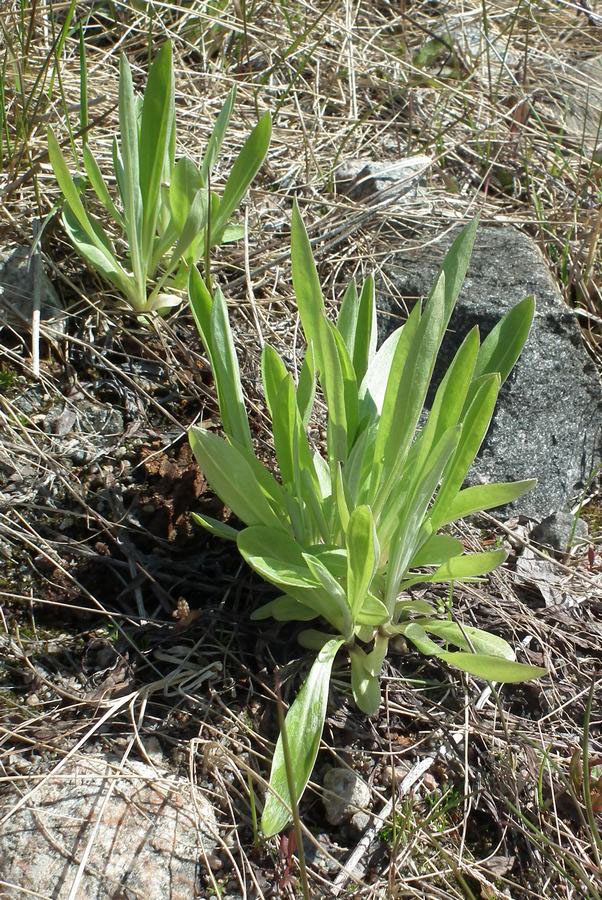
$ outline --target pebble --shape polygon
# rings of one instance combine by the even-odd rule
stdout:
[[[383,766],[381,774],[381,780],[383,785],[388,787],[394,783],[398,786],[408,774],[412,768],[412,764],[409,762],[399,764],[393,767],[391,766]]]
[[[358,811],[352,817],[350,823],[353,829],[360,833],[363,833],[369,825],[371,820],[370,814],[364,812]]]
[[[355,813],[369,807],[371,796],[369,787],[357,773],[350,769],[339,767],[334,767],[325,774],[323,785],[329,793],[323,797],[327,821],[334,826],[351,820]]]
[[[565,552],[572,538],[572,547],[588,537],[588,527],[586,522],[579,517],[575,524],[575,516],[567,510],[558,510],[545,518],[531,530],[530,537],[533,541],[560,552]]]

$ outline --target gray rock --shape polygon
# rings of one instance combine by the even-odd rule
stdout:
[[[19,330],[31,325],[36,286],[39,291],[41,320],[60,319],[64,316],[61,303],[52,284],[45,273],[41,263],[39,251],[35,251],[32,256],[30,247],[18,245],[10,249],[0,249],[0,325],[9,324]]]
[[[530,539],[551,549],[563,552],[567,550],[570,540],[572,548],[577,543],[588,537],[588,527],[586,522],[579,517],[575,523],[575,516],[567,510],[558,510],[545,518],[541,523],[534,527],[530,533]]]
[[[370,804],[370,789],[359,775],[349,769],[341,767],[334,767],[327,772],[323,780],[324,787],[329,793],[324,796],[323,800],[325,808],[327,821],[334,826],[350,820],[356,812],[365,810]]]
[[[485,29],[481,14],[476,14],[460,14],[447,17],[445,26],[437,31],[436,36],[452,50],[469,70],[474,70],[482,80],[491,78],[494,88],[495,83],[506,78],[519,65],[520,57],[510,46],[509,37],[501,32],[489,21]]]
[[[338,873],[341,864],[337,861],[344,852],[341,847],[333,843],[331,836],[327,833],[320,833],[315,836],[315,840],[311,840],[305,835],[303,835],[303,840],[306,862],[316,869],[323,875],[330,875]]]
[[[602,53],[585,60],[580,60],[559,67],[556,65],[548,72],[549,88],[555,95],[555,101],[548,111],[554,118],[556,126],[560,125],[571,139],[588,152],[592,151],[602,142]]]
[[[3,822],[0,837],[0,880],[8,886],[1,895],[5,898],[19,898],[24,895],[20,888],[35,889],[38,895],[62,900],[70,896],[81,862],[84,868],[76,895],[79,900],[111,900],[116,897],[141,898],[145,900],[191,900],[199,891],[199,865],[204,849],[210,853],[214,849],[217,824],[212,807],[202,793],[185,779],[137,761],[128,762],[120,769],[120,759],[91,755],[67,764],[57,776],[41,783],[20,809],[7,815],[23,794],[18,788],[4,794],[0,806],[0,818]]]
[[[60,438],[72,434],[91,439],[94,445],[103,446],[107,444],[115,443],[115,439],[123,433],[125,425],[122,413],[112,405],[93,401],[77,396],[56,407],[47,414],[44,424],[44,431]]]
[[[384,786],[391,787],[395,783],[397,787],[410,772],[412,768],[412,763],[408,760],[393,767],[389,765],[383,766],[381,774],[381,779]]]
[[[377,202],[387,199],[396,199],[416,189],[421,181],[421,177],[432,162],[428,156],[415,156],[397,160],[383,162],[361,159],[352,159],[341,164],[335,171],[334,179],[336,192],[344,195],[355,201],[362,201],[372,198]]]
[[[442,346],[428,402],[463,338],[474,324],[479,324],[482,340],[509,308],[531,293],[538,303],[532,330],[519,361],[501,391],[493,421],[468,478],[468,484],[538,478],[538,487],[506,508],[541,519],[553,510],[568,506],[602,460],[602,392],[596,371],[583,346],[578,323],[564,303],[535,241],[512,227],[480,226],[468,274]],[[384,275],[401,296],[408,299],[427,295],[435,279],[441,260],[455,234],[448,235],[442,241],[414,253],[393,258]],[[379,307],[394,316],[382,315],[379,326],[381,340],[399,324],[400,307],[377,291]]]
[[[350,824],[353,829],[360,834],[364,832],[371,822],[371,818],[370,814],[361,811],[356,813],[351,817]]]

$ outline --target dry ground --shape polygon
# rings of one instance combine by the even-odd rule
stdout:
[[[73,28],[55,54],[50,51],[69,10],[68,2],[2,3],[0,244],[31,244],[35,223],[44,220],[43,261],[67,309],[63,329],[41,325],[39,374],[35,373],[31,329],[20,320],[3,326],[0,350],[0,585],[2,598],[0,776],[7,783],[83,743],[97,742],[99,717],[116,706],[101,730],[106,745],[126,748],[136,722],[140,745],[157,736],[166,755],[206,789],[217,809],[228,845],[206,870],[206,893],[291,896],[301,891],[298,868],[281,843],[254,841],[250,785],[259,803],[276,729],[274,668],[280,666],[286,701],[309,662],[289,634],[274,624],[253,625],[248,616],[266,589],[227,548],[191,527],[190,511],[222,512],[186,450],[185,433],[191,422],[217,420],[211,378],[186,307],[147,328],[134,320],[72,251],[54,214],[60,198],[46,155],[46,124],[79,147],[80,48]],[[200,154],[229,85],[238,83],[238,100],[219,168],[220,179],[259,113],[271,109],[275,126],[271,148],[246,204],[247,239],[214,253],[214,273],[231,303],[246,389],[253,411],[256,441],[270,455],[269,430],[258,392],[258,350],[262,334],[293,359],[297,338],[288,256],[290,209],[297,196],[309,227],[327,299],[335,303],[349,276],[381,269],[392,253],[428,240],[480,210],[484,221],[515,223],[538,240],[570,306],[578,312],[589,353],[602,362],[600,232],[601,162],[591,135],[562,127],[562,65],[577,84],[579,60],[602,53],[602,6],[589,2],[454,2],[193,0],[182,3],[78,3],[88,60],[89,140],[108,178],[116,118],[118,54],[126,51],[142,89],[149,58],[168,35],[174,41],[177,81],[178,151]],[[582,778],[584,752],[595,764],[602,762],[600,658],[602,628],[600,497],[594,481],[583,499],[592,537],[588,545],[555,566],[561,601],[547,606],[537,588],[517,582],[514,557],[484,585],[455,591],[454,604],[468,620],[522,643],[532,662],[549,667],[549,677],[536,684],[493,690],[413,654],[392,657],[386,671],[384,705],[372,721],[355,712],[338,671],[315,779],[336,759],[361,771],[372,788],[374,818],[366,836],[325,823],[318,783],[308,792],[300,810],[309,833],[335,861],[309,864],[309,888],[317,896],[577,898],[602,898],[600,819],[602,788]],[[352,203],[332,193],[334,169],[355,156],[387,161],[418,153],[432,158],[424,189],[393,206]],[[484,15],[491,41],[479,56],[432,39],[457,13],[470,25]],[[462,528],[462,537],[473,545],[504,540],[521,549],[520,523],[488,521]],[[159,677],[171,692],[147,697],[143,687]],[[355,852],[356,874],[350,878],[339,867]],[[127,708],[115,701],[126,692],[140,690]],[[198,676],[217,661],[214,678],[198,683]],[[178,666],[172,649],[185,647],[185,662]],[[391,784],[386,766],[401,766]]]

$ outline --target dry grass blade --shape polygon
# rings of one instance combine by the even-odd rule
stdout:
[[[128,54],[138,91],[146,84],[149,62],[165,39],[173,41],[179,154],[198,160],[228,89],[237,84],[237,106],[211,186],[219,193],[247,133],[267,109],[275,116],[270,153],[245,203],[245,240],[222,246],[214,259],[213,277],[232,304],[236,340],[256,443],[267,463],[273,459],[268,418],[259,398],[258,361],[263,341],[273,344],[295,371],[300,347],[290,279],[289,228],[294,198],[303,210],[329,309],[340,299],[342,286],[373,271],[403,317],[407,311],[386,271],[389,259],[432,242],[479,210],[484,223],[512,224],[536,239],[583,333],[595,369],[602,371],[601,143],[599,85],[589,72],[602,55],[601,12],[594,3],[488,0],[438,4],[318,0],[79,3],[63,32],[71,4],[4,1],[0,38],[0,250],[31,252],[46,216],[37,257],[63,302],[62,315],[53,318],[44,292],[27,306],[27,289],[10,298],[0,269],[0,777],[4,831],[54,778],[73,781],[70,766],[98,752],[115,754],[124,766],[137,757],[161,773],[153,740],[159,741],[164,766],[187,781],[185,793],[212,804],[218,824],[214,850],[199,849],[198,891],[204,896],[293,897],[299,887],[286,846],[256,841],[249,783],[260,815],[277,723],[272,671],[280,669],[284,704],[289,704],[306,664],[290,634],[272,625],[256,628],[248,612],[269,597],[228,546],[205,540],[191,526],[190,511],[225,517],[182,443],[192,422],[218,427],[213,385],[187,310],[146,327],[130,318],[103,284],[74,257],[55,214],[59,197],[47,158],[46,129],[50,124],[80,175],[83,132],[106,178],[112,177],[119,53]],[[600,486],[594,482],[588,494],[589,543],[565,560],[549,560],[561,601],[546,604],[536,583],[521,582],[510,564],[485,583],[454,590],[454,608],[464,623],[489,628],[522,648],[523,659],[551,670],[546,684],[493,691],[402,651],[386,670],[387,704],[373,720],[355,714],[336,671],[318,766],[301,810],[310,890],[317,896],[449,898],[508,896],[517,900],[601,898],[599,790],[602,609]],[[393,164],[406,157],[425,159],[424,172],[407,192],[354,201],[334,190],[339,164],[359,159]],[[330,763],[359,771],[370,790],[371,821],[329,825],[320,781]],[[512,524],[486,519],[459,528],[457,536],[473,550],[505,541],[519,553],[522,539]],[[65,896],[83,896],[101,837],[89,831]],[[80,25],[86,47],[89,121],[80,118]],[[0,870],[6,896],[51,896],[37,885],[19,885]],[[319,445],[323,423],[315,422],[310,437]],[[583,775],[584,755],[595,765],[588,781]],[[593,678],[589,734],[583,734]],[[200,804],[193,830],[203,833]]]

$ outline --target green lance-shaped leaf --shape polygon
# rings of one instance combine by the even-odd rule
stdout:
[[[416,328],[421,314],[421,308],[418,302],[414,307],[413,312],[407,322],[388,336],[371,360],[359,388],[360,412],[360,418],[366,418],[371,422],[377,422],[381,415],[387,386],[392,365],[397,358],[397,346],[411,318],[414,329]],[[407,334],[404,340],[406,354],[413,336]],[[403,369],[403,362],[398,366],[400,373]]]
[[[280,528],[256,526],[244,530],[238,534],[238,547],[241,554],[251,567],[267,580],[285,590],[289,587],[314,588],[320,585],[319,579],[313,575],[305,560],[299,544],[288,534]]]
[[[488,655],[514,661],[516,657],[513,649],[506,641],[498,636],[474,627],[466,625],[461,625],[453,621],[431,618],[429,619],[421,619],[418,623],[427,633],[432,634],[448,643],[468,652]]]
[[[272,420],[273,439],[283,484],[288,489],[291,502],[296,500],[299,516],[304,522],[301,531],[306,543],[312,539],[312,525],[307,523],[306,510],[312,518],[315,526],[324,539],[328,538],[328,528],[324,515],[320,486],[298,404],[297,395],[292,378],[281,359],[274,349],[266,344],[262,354],[262,375],[266,399]]]
[[[414,342],[410,347],[400,379],[391,381],[398,371],[394,363],[388,385],[378,432],[375,456],[374,486],[375,508],[378,515],[391,490],[401,474],[426,396],[442,335],[444,306],[442,300],[438,303],[433,301],[427,306],[418,326]]]
[[[374,295],[374,279],[369,275],[364,284],[359,298],[354,279],[350,282],[343,298],[337,321],[337,329],[346,347],[352,361],[357,383],[361,384],[370,362],[375,354],[377,333],[376,322],[376,307]]]
[[[356,625],[368,625],[376,627],[384,624],[391,619],[387,608],[383,602],[372,593],[368,592],[365,596],[361,610],[356,614]]]
[[[375,454],[376,467],[373,496],[377,497],[375,514],[381,509],[386,497],[402,471],[405,460],[427,393],[439,348],[461,288],[468,266],[476,232],[477,223],[476,219],[460,232],[447,253],[440,272],[428,300],[407,356],[397,391],[391,386],[393,396],[389,399],[389,383],[387,388]],[[384,416],[386,406],[389,414]]]
[[[116,207],[114,203],[96,160],[91,152],[87,143],[83,146],[83,158],[85,170],[91,185],[104,208],[118,225],[123,229],[125,228],[125,223],[121,214]]]
[[[373,515],[369,506],[364,505],[355,508],[351,514],[345,536],[347,551],[347,593],[352,615],[354,621],[362,607],[367,593],[379,564],[379,545]]]
[[[317,652],[321,651],[325,644],[329,641],[333,639],[333,635],[316,629],[306,629],[299,633],[297,637],[298,643],[303,647]]]
[[[462,343],[438,388],[425,426],[420,435],[420,450],[415,463],[421,468],[432,448],[447,429],[455,426],[461,421],[466,397],[470,387],[479,349],[479,328],[475,326],[468,334]]]
[[[348,424],[346,402],[346,383],[333,326],[323,317],[318,324],[320,355],[322,366],[319,377],[328,408],[328,455],[332,466],[337,461],[343,462],[347,459],[348,447]]]
[[[318,655],[305,682],[286,716],[285,726],[292,759],[294,800],[299,801],[308,783],[318,752],[325,719],[332,665],[337,652],[343,643],[342,639],[334,639],[327,642]],[[291,801],[281,736],[277,743],[272,763],[270,778],[270,789],[267,795],[261,822],[263,834],[269,837],[281,832],[291,818]]]
[[[490,681],[502,683],[518,683],[541,677],[547,674],[547,670],[543,668],[511,661],[497,657],[463,652],[455,652],[451,653],[439,654],[440,658],[447,662],[454,667],[480,678]]]
[[[235,529],[223,522],[207,515],[203,514],[192,513],[192,519],[213,535],[227,540],[236,541],[239,532]]]
[[[263,162],[269,146],[271,135],[271,119],[269,111],[260,120],[248,137],[229,174],[215,219],[211,223],[211,241],[212,245],[220,243],[232,212],[238,207],[250,184]]]
[[[374,379],[371,386],[366,385],[366,397],[372,396],[372,390],[377,394],[382,392],[383,375],[388,369],[388,374],[385,391],[382,395],[380,417],[378,421],[374,455],[374,466],[372,474],[372,497],[376,496],[386,475],[387,449],[389,453],[389,468],[392,464],[391,456],[394,440],[398,441],[397,450],[401,454],[405,454],[404,445],[404,432],[412,428],[408,418],[407,422],[398,421],[403,403],[409,399],[402,393],[405,376],[406,385],[411,378],[407,366],[420,339],[422,321],[420,304],[416,303],[400,332],[398,341],[394,344],[394,354],[391,360],[384,352],[385,344],[376,355],[366,376],[367,380]],[[417,360],[425,362],[424,356],[416,356]],[[378,410],[378,402],[375,397],[375,405]],[[419,374],[414,366],[414,375]],[[410,361],[410,368],[415,364]],[[410,438],[406,435],[408,444]],[[416,395],[418,388],[416,383]],[[382,370],[377,367],[382,366]]]
[[[465,554],[452,557],[436,569],[433,573],[422,575],[411,576],[400,584],[400,590],[407,590],[416,584],[431,583],[437,583],[475,578],[487,574],[503,563],[507,557],[507,551],[502,550]]]
[[[352,639],[353,631],[353,624],[345,592],[337,580],[331,573],[325,564],[317,557],[307,553],[303,553],[303,558],[313,575],[321,584],[330,601],[330,609],[325,617],[340,630],[346,640]]]
[[[295,392],[291,377],[277,353],[267,344],[262,354],[262,373],[266,400],[272,421],[272,427],[274,446],[283,484],[290,485],[295,483],[296,462],[295,453],[295,420],[299,416]]]
[[[108,236],[103,232],[99,235],[100,226],[94,227],[91,220],[80,199],[80,193],[71,176],[59,145],[53,131],[49,128],[47,133],[49,154],[50,161],[57,181],[74,219],[78,222],[90,243],[97,247],[100,252],[107,258],[107,263],[112,262],[117,266],[117,260],[111,259],[110,242]]]
[[[509,310],[486,337],[481,346],[475,369],[474,378],[497,372],[500,376],[500,383],[503,384],[514,366],[521,352],[529,334],[535,311],[535,301],[533,297],[529,296]],[[474,385],[466,400],[466,409],[472,401],[475,389]]]
[[[175,117],[174,82],[171,41],[162,46],[151,67],[143,100],[140,128],[139,153],[139,180],[143,211],[143,221],[141,239],[141,249],[144,259],[149,260],[152,256],[157,227],[160,204],[160,192],[163,174],[170,154],[170,145]]]
[[[344,462],[347,456],[348,446],[349,424],[354,430],[357,420],[357,396],[354,391],[351,362],[340,334],[327,319],[320,285],[308,237],[296,202],[293,208],[291,242],[292,276],[299,313],[307,342],[311,346],[322,389],[327,403],[329,416],[328,431],[328,449],[331,465],[337,460]]]
[[[172,274],[182,259],[186,257],[190,248],[196,240],[198,235],[203,231],[207,223],[208,215],[208,199],[205,190],[199,190],[193,200],[183,227],[178,233],[177,241],[163,275],[153,291],[149,300],[149,304],[159,294],[167,280]],[[177,233],[169,231],[168,236],[171,245],[170,235]]]
[[[304,429],[307,428],[312,412],[316,389],[316,369],[311,345],[309,345],[300,369],[297,390],[297,402]]]
[[[343,390],[347,436],[347,451],[344,458],[352,448],[358,424],[359,407],[358,384],[355,375],[353,363],[346,346],[340,334],[331,322],[326,323],[334,339],[339,359],[340,370],[343,381]]]
[[[350,649],[352,690],[355,701],[359,709],[367,715],[374,715],[378,712],[381,698],[379,678],[370,672],[371,665],[366,653],[359,647],[355,646]]]
[[[309,621],[318,617],[318,613],[298,600],[288,595],[282,595],[277,598],[261,606],[251,614],[251,619],[255,621],[263,620],[270,617],[278,621]]]
[[[253,470],[239,449],[216,435],[204,429],[194,427],[189,430],[189,442],[198,463],[214,491],[236,516],[248,525],[256,525],[280,526],[279,519],[273,511],[259,485]]]
[[[121,149],[115,134],[112,141],[112,154],[115,178],[122,205],[124,205],[124,197],[126,192],[125,181],[125,176]]]
[[[126,56],[122,53],[120,59],[119,102],[119,122],[121,139],[120,152],[123,169],[122,198],[127,239],[134,278],[140,294],[140,306],[144,306],[146,299],[146,286],[147,268],[145,263],[142,238],[143,226],[143,202],[140,187],[138,119],[131,72]]]
[[[446,464],[458,443],[459,427],[448,430],[440,439],[409,497],[398,527],[391,542],[390,559],[386,579],[386,591],[385,602],[388,609],[392,612],[395,606],[395,599],[400,589],[400,582],[419,543],[421,526],[428,506]]]
[[[450,665],[468,673],[487,680],[503,683],[514,683],[530,680],[547,674],[545,669],[523,664],[501,657],[483,654],[467,652],[452,652],[446,651],[428,637],[421,625],[417,623],[407,623],[397,629],[423,653],[428,656],[435,656]]]
[[[325,618],[341,633],[351,636],[350,614],[344,593],[339,586],[333,587],[334,578],[331,571],[332,561],[328,552],[320,554],[320,547],[316,547],[316,555],[304,554],[298,542],[281,528],[252,526],[239,533],[237,542],[240,553],[253,569],[268,581],[279,587],[288,595]]]
[[[376,352],[377,328],[376,306],[373,276],[370,275],[363,284],[359,299],[359,307],[352,354],[353,364],[358,386],[360,385]]]
[[[186,157],[182,157],[176,162],[169,187],[169,205],[174,225],[178,233],[182,230],[187,219],[193,201],[199,191],[204,189],[205,185],[195,164]]]
[[[521,481],[505,483],[495,483],[484,485],[476,485],[459,491],[452,500],[448,502],[438,515],[438,528],[472,514],[504,505],[513,501],[535,487],[537,479],[530,479]]]
[[[226,430],[229,436],[244,448],[251,450],[252,443],[242,390],[238,361],[231,332],[226,305],[221,290],[216,288],[211,315],[211,335],[214,357],[212,361],[220,393],[220,409]]]
[[[132,276],[123,269],[111,251],[112,247],[105,245],[105,239],[108,243],[108,238],[104,233],[99,223],[90,216],[89,221],[89,226],[95,238],[90,239],[88,228],[84,229],[70,206],[66,204],[63,211],[63,225],[68,236],[78,253],[98,272],[111,284],[126,296],[134,309],[140,309],[137,287]]]
[[[296,301],[303,329],[308,345],[312,345],[316,367],[320,374],[320,380],[323,388],[322,376],[324,367],[324,353],[322,344],[324,335],[322,323],[325,317],[325,308],[320,284],[307,233],[296,201],[293,206],[291,230],[291,253],[292,275]]]
[[[355,440],[343,472],[346,494],[350,499],[350,505],[362,505],[368,500],[370,480],[372,473],[373,457],[376,434],[376,424],[369,424],[361,430]]]
[[[421,546],[410,561],[409,568],[420,568],[418,567],[441,565],[451,558],[463,554],[463,548],[462,542],[448,535],[432,534]]]
[[[228,95],[217,118],[206,148],[201,167],[200,173],[203,184],[206,184],[217,160],[231,115],[236,95],[236,86],[233,86]]]
[[[447,505],[456,496],[481,445],[492,417],[500,386],[500,375],[496,373],[482,376],[480,386],[463,420],[461,437],[455,452],[444,474],[441,487],[430,515],[434,532],[440,528],[442,521],[447,520]]]
[[[189,299],[196,325],[208,355],[216,384],[221,415],[226,433],[243,448],[252,453],[252,444],[249,426],[244,403],[239,367],[229,323],[226,305],[221,291],[217,289],[213,299],[196,267],[191,267],[189,278]]]
[[[340,526],[340,531],[343,535],[347,531],[350,515],[349,509],[350,505],[342,474],[342,468],[340,462],[337,462],[335,469],[335,477],[333,481],[333,491],[335,503],[334,505]]]
[[[275,349],[270,344],[265,344],[261,357],[261,372],[265,399],[269,414],[273,419],[277,405],[277,398],[282,382],[288,377],[288,371],[282,359]]]
[[[353,352],[355,341],[355,334],[357,325],[358,313],[358,295],[355,281],[353,278],[349,283],[345,291],[338,314],[336,327],[345,343],[350,356],[353,356]]]
[[[460,231],[450,247],[443,261],[441,269],[429,296],[429,302],[438,292],[442,292],[444,299],[444,332],[448,324],[467,273],[473,248],[480,216],[477,216]]]

